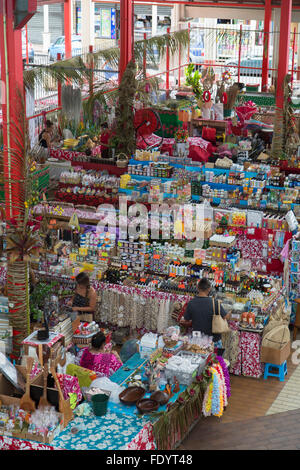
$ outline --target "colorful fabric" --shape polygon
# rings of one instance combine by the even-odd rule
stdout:
[[[96,372],[98,376],[107,377],[111,376],[117,370],[123,365],[113,353],[108,353],[92,354],[89,350],[89,348],[84,348],[80,361],[80,366],[94,371]]]
[[[155,450],[156,448],[153,432],[153,427],[151,423],[147,423],[144,427],[139,433],[130,443],[126,448],[126,450]]]
[[[77,396],[77,403],[79,403],[82,399],[82,393],[79,384],[78,378],[74,376],[70,375],[57,373],[57,377],[65,400],[69,399],[69,393],[76,394]]]
[[[238,357],[236,363],[232,367],[232,373],[236,375],[242,375],[250,377],[259,378],[263,375],[264,367],[260,360],[261,338],[259,333],[243,332],[239,332],[239,350]]]
[[[92,381],[96,379],[98,375],[94,372],[90,370],[84,368],[76,364],[68,364],[66,370],[67,375],[70,375],[78,378],[79,385],[81,388],[84,387],[89,387]]]
[[[29,451],[36,450],[55,450],[52,446],[32,441],[28,441],[15,438],[7,436],[0,436],[0,450],[31,450]]]
[[[75,417],[60,434],[60,435],[53,440],[52,446],[63,448],[67,450],[125,450],[130,443],[134,440],[134,445],[137,450],[139,441],[143,447],[145,444],[145,435],[142,439],[142,433],[136,441],[136,439],[139,434],[150,421],[145,418],[136,419],[136,416],[132,417],[114,413],[108,411],[105,416],[98,417],[93,414],[89,417]],[[75,435],[70,430],[76,426],[79,432]]]

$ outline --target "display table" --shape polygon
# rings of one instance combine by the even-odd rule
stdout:
[[[135,406],[128,406],[121,403],[116,404],[109,402],[106,415],[99,417],[95,416],[89,403],[85,408],[91,411],[82,415],[74,410],[75,417],[58,436],[56,436],[50,445],[43,444],[33,441],[28,441],[7,436],[0,436],[0,449],[23,450],[57,450],[61,449],[70,450],[152,450],[160,448],[155,439],[163,429],[163,425],[167,424],[167,432],[168,448],[175,448],[187,435],[190,430],[197,422],[202,415],[201,409],[206,386],[204,380],[198,383],[194,382],[189,386],[180,385],[180,390],[171,397],[168,404],[160,407],[156,416],[139,415]],[[116,373],[112,375],[110,379],[119,384],[123,384],[136,369],[143,375],[143,364],[147,361],[136,352]],[[175,429],[168,425],[168,419],[172,425],[175,411]],[[77,434],[71,431],[77,428]],[[184,422],[180,422],[183,414]]]
[[[197,128],[201,128],[201,129],[206,126],[211,127],[216,129],[222,133],[225,133],[226,127],[226,120],[214,120],[208,119],[196,118],[191,120],[189,128],[190,134],[191,135],[193,135],[193,131],[195,127]]]

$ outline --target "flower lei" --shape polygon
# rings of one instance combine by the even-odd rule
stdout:
[[[231,76],[231,73],[227,70],[223,72],[222,75],[222,79],[223,81],[227,81],[230,80]]]
[[[226,364],[222,356],[217,356],[217,359],[221,367],[222,367],[224,378],[226,389],[227,394],[227,398],[229,398],[231,396],[231,392],[230,379],[229,372]]]
[[[214,415],[219,415],[220,409],[220,398],[221,394],[220,385],[217,374],[216,370],[212,367],[213,379],[213,390],[211,408],[211,414]]]
[[[203,415],[207,417],[211,415],[212,400],[213,390],[213,379],[205,391],[202,408]]]
[[[219,417],[223,416],[224,407],[228,404],[226,383],[224,374],[223,373],[223,369],[220,363],[216,363],[208,369],[212,375],[212,380],[207,388],[203,398],[202,411],[203,415],[207,417],[213,415]]]
[[[221,365],[218,363],[217,362],[214,366],[215,369],[217,374],[218,374],[218,378],[220,383],[221,390],[220,395],[221,395],[223,404],[222,409],[222,414],[223,412],[224,406],[227,406],[228,402],[227,397],[227,393],[225,381],[223,371]]]

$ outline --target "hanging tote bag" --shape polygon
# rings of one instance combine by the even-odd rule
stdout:
[[[229,332],[230,330],[226,319],[222,318],[221,314],[220,313],[220,303],[218,300],[218,312],[216,315],[215,303],[215,299],[213,298],[212,297],[213,307],[212,329],[212,334],[220,334]]]

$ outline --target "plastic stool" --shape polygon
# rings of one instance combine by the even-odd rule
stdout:
[[[265,379],[270,376],[279,378],[281,380],[279,381],[284,381],[285,377],[285,376],[287,373],[287,363],[286,361],[279,365],[268,363],[265,364],[264,376],[264,380]],[[272,368],[276,368],[278,369],[278,373],[270,372],[270,368],[271,370]]]

